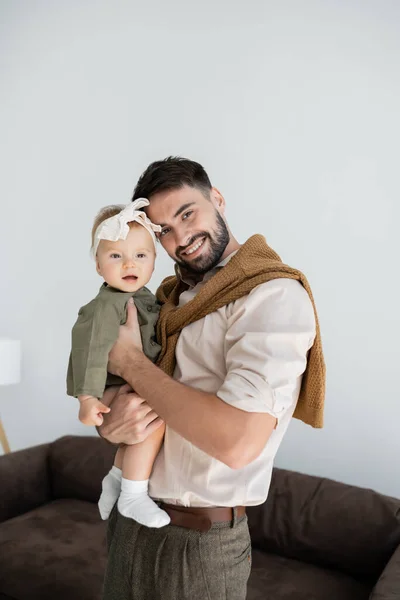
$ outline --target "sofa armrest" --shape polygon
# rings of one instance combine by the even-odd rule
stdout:
[[[62,498],[74,498],[91,502],[97,503],[101,492],[101,482],[112,466],[117,447],[111,445],[101,438],[96,436],[75,436],[69,435],[58,439],[52,443],[49,453],[49,465],[52,495],[53,499]]]
[[[398,600],[400,592],[400,547],[399,545],[387,564],[383,572],[371,593],[369,600]]]
[[[45,503],[50,500],[50,483],[48,469],[48,457],[50,444],[44,444],[39,446],[32,447],[0,456],[0,522],[25,513]]]

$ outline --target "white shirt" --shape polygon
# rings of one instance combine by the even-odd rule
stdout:
[[[277,420],[277,425],[260,455],[247,466],[235,470],[202,451],[167,426],[163,445],[156,459],[150,481],[149,495],[169,503],[187,506],[222,506],[257,505],[264,502],[268,494],[274,458],[292,417],[299,395],[302,375],[306,367],[307,354],[315,339],[315,318],[311,300],[299,281],[281,278],[259,285],[247,295],[221,308],[184,328],[179,337],[176,349],[176,364],[174,379],[195,389],[215,394],[223,401],[244,411],[272,414]],[[229,261],[235,253],[233,253],[206,275],[203,280],[181,294],[179,302],[180,307],[190,301],[213,275]]]

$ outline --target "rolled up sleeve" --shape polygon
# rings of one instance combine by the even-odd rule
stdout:
[[[297,402],[302,376],[306,368],[307,354],[313,343],[315,336],[315,318],[312,303],[306,291],[298,281],[289,279],[276,279],[256,287],[246,296],[228,306],[228,320],[225,344],[226,368],[226,377],[216,395],[227,403],[248,412],[268,413],[278,419]]]

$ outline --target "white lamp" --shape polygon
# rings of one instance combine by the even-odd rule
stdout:
[[[19,340],[0,338],[0,385],[11,385],[19,383],[21,379],[21,345]],[[0,419],[0,442],[5,453],[9,453],[10,449],[6,435]]]

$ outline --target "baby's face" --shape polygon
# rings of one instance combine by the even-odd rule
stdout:
[[[126,292],[133,292],[138,290],[147,284],[153,274],[156,253],[151,235],[143,226],[134,222],[130,224],[130,230],[126,239],[115,241],[101,240],[97,250],[96,263],[96,267],[97,271],[109,285],[119,290]]]

